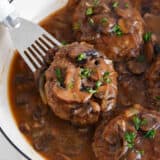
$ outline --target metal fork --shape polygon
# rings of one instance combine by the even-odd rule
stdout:
[[[44,62],[44,57],[49,49],[53,48],[56,46],[60,47],[63,45],[46,31],[40,27],[40,26],[22,18],[18,17],[13,5],[11,4],[6,0],[0,0],[0,22],[4,24],[9,30],[11,37],[12,40],[15,47],[19,52],[22,57],[32,72],[35,72],[43,66]]]

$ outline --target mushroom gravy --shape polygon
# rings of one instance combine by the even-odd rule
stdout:
[[[114,62],[115,69],[118,73],[118,98],[115,110],[105,114],[101,117],[99,122],[94,125],[81,127],[75,126],[69,122],[62,120],[55,116],[50,107],[42,103],[33,75],[18,53],[15,54],[11,66],[9,78],[9,98],[12,111],[19,129],[24,134],[28,141],[34,148],[37,151],[41,154],[48,160],[96,160],[92,147],[93,137],[96,127],[105,116],[108,121],[118,115],[133,104],[139,104],[146,108],[153,109],[159,112],[160,102],[160,74],[158,73],[158,69],[154,70],[156,68],[160,68],[159,60],[160,48],[160,41],[159,29],[157,25],[157,19],[160,20],[160,9],[156,3],[160,6],[160,2],[157,0],[152,4],[149,0],[132,0],[133,4],[141,14],[142,17],[145,24],[144,31],[143,40],[146,41],[141,47],[139,56],[124,60]],[[76,36],[73,30],[72,16],[75,11],[75,9],[79,2],[78,0],[69,0],[68,4],[63,8],[48,17],[40,23],[40,25],[64,44],[70,43],[76,41]],[[152,33],[152,36],[148,33]],[[122,41],[119,37],[119,41]],[[148,81],[152,81],[149,84]]]

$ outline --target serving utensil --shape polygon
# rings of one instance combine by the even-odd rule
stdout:
[[[44,57],[49,49],[56,47],[56,46],[60,47],[63,45],[46,31],[38,25],[34,23],[19,17],[16,11],[14,6],[7,1],[9,0],[0,0],[0,23],[4,25],[8,28],[12,40],[15,47],[33,73],[35,72],[43,66],[44,62]]]

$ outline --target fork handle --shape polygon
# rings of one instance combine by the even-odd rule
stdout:
[[[17,27],[19,23],[17,18],[18,16],[18,15],[13,4],[10,4],[8,0],[0,0],[0,23],[4,24],[8,27],[10,28],[14,27],[13,28]]]

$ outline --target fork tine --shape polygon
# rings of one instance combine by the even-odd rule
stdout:
[[[25,50],[24,52],[20,52],[20,54],[26,63],[33,73],[37,70],[36,69],[35,67],[27,56],[26,57],[27,52]]]
[[[39,40],[34,41],[36,42],[36,44],[40,47],[46,52],[48,51],[48,48],[43,44],[45,43],[43,43]]]
[[[34,45],[38,52],[43,56],[47,55],[46,54],[42,48],[36,43],[34,43]]]
[[[43,40],[44,38],[47,42],[48,43],[53,47],[51,48],[55,47],[55,43],[48,38],[48,37],[43,34],[42,33]]]
[[[37,49],[33,43],[31,46],[31,48],[32,50],[38,59],[43,63],[44,63],[43,57],[39,54],[38,53]]]
[[[51,41],[55,43],[53,44],[55,44],[60,47],[62,46],[62,44],[49,34],[47,33],[42,35]]]
[[[54,47],[53,43],[52,45],[51,42],[50,43],[47,39],[42,36],[38,39],[43,43],[50,49]]]
[[[36,66],[36,67],[41,68],[41,65],[37,60],[32,54],[33,54],[31,48],[29,46],[28,49],[26,51],[27,54],[34,63]]]

